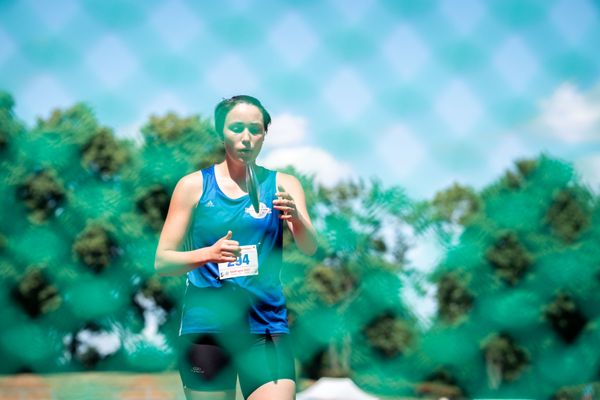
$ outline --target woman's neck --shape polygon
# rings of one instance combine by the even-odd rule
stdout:
[[[232,180],[241,187],[245,189],[246,175],[246,164],[235,160],[230,159],[229,157],[225,157],[225,161],[221,163],[221,172]]]

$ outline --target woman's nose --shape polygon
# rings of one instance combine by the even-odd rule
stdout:
[[[249,131],[248,127],[244,127],[244,129],[242,133],[241,134],[241,138],[242,142],[250,142],[250,139],[251,135]]]

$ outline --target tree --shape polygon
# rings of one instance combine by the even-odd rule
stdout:
[[[467,221],[456,245],[450,248],[444,260],[432,276],[438,287],[438,317],[432,329],[423,335],[424,348],[436,366],[445,370],[461,393],[479,397],[527,396],[547,399],[563,386],[590,382],[596,377],[600,354],[596,343],[598,336],[598,309],[592,305],[598,301],[600,254],[597,244],[600,210],[597,199],[579,183],[569,164],[546,156],[532,160],[524,160],[516,162],[516,171],[510,171],[480,193],[481,208]]]

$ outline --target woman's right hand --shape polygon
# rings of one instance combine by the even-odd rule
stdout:
[[[229,230],[227,234],[209,247],[209,260],[215,263],[227,262],[231,262],[236,261],[241,251],[239,243],[235,240],[231,240],[232,236],[232,231]]]

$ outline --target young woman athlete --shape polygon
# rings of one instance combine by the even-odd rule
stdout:
[[[295,370],[287,320],[287,311],[279,277],[282,258],[282,235],[284,222],[290,230],[299,249],[310,256],[316,249],[315,232],[308,214],[303,189],[295,177],[254,165],[261,148],[272,117],[257,99],[249,96],[236,96],[219,103],[215,110],[215,129],[223,142],[226,156],[223,162],[185,176],[176,184],[156,252],[155,268],[161,276],[187,274],[179,341],[179,370],[187,399],[235,399],[236,380],[238,376],[244,398],[251,400],[286,400],[295,398]],[[248,194],[246,175],[249,163],[254,169],[260,203],[257,210]]]

